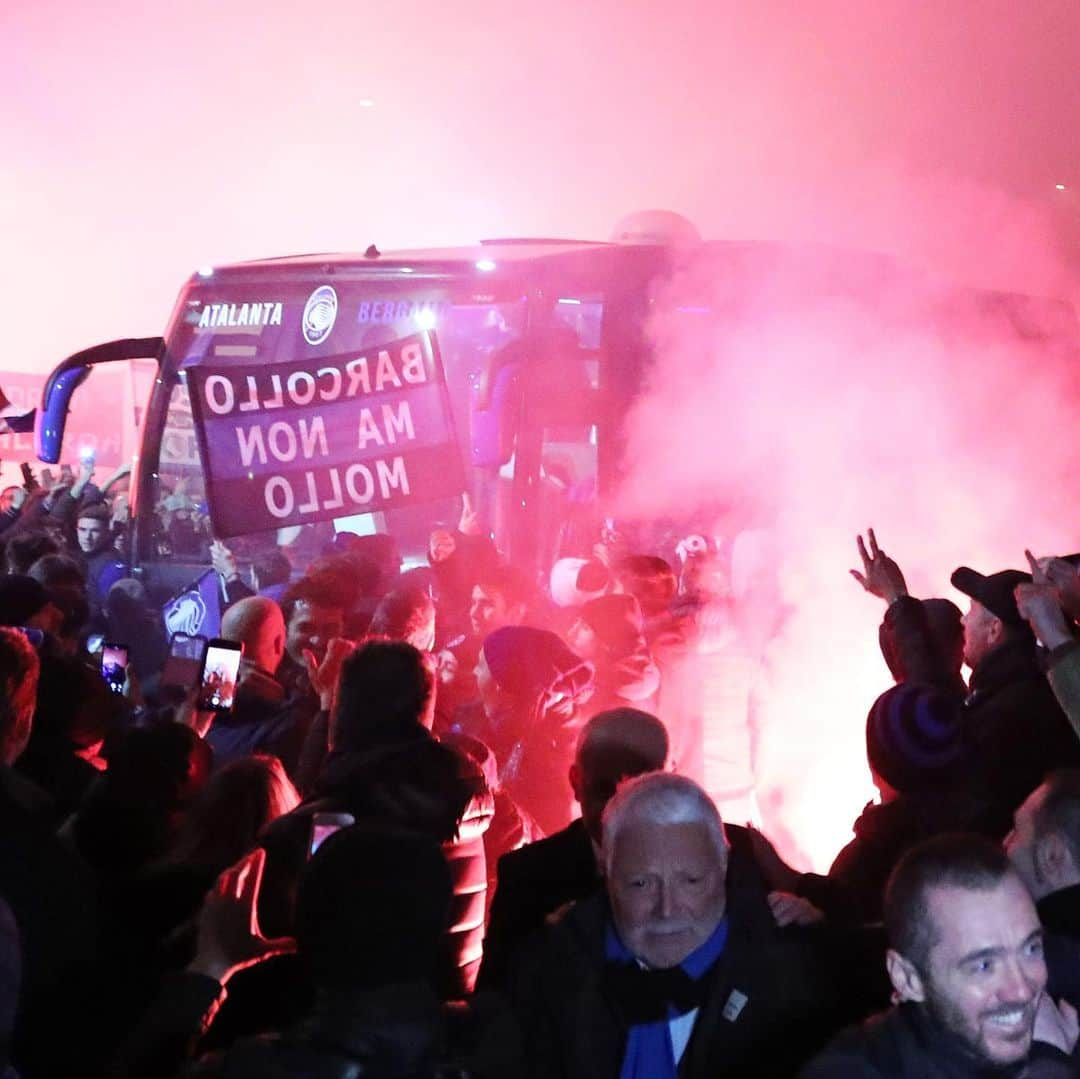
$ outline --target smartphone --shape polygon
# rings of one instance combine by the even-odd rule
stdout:
[[[346,813],[318,812],[312,815],[312,826],[309,850],[309,856],[314,855],[323,842],[331,835],[337,831],[355,824],[355,819],[353,815]]]
[[[39,485],[28,462],[22,462],[20,468],[23,479],[23,487],[28,492],[32,492],[38,488]]]
[[[199,679],[208,645],[207,637],[199,635],[191,635],[181,632],[175,632],[170,640],[169,650],[160,681],[161,686],[174,686],[189,690],[196,684]]]
[[[93,447],[86,446],[82,448],[79,455],[81,464],[95,464],[95,451]]]
[[[123,693],[128,663],[128,647],[124,644],[105,641],[102,646],[101,657],[101,673],[110,689],[115,693]]]
[[[197,706],[199,710],[222,712],[230,710],[234,704],[242,652],[242,644],[215,638],[208,642],[200,676],[200,689]]]

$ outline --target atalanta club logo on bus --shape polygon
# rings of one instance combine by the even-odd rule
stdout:
[[[338,300],[334,288],[325,284],[316,289],[310,296],[305,305],[302,322],[303,336],[309,345],[319,345],[329,336],[335,323],[338,307]]]

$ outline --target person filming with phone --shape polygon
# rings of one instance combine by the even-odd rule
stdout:
[[[439,984],[449,1000],[472,990],[481,958],[486,891],[486,867],[483,838],[494,812],[492,797],[478,768],[451,746],[441,742],[431,733],[435,700],[435,668],[430,658],[404,642],[372,640],[363,644],[344,659],[330,725],[330,753],[302,805],[272,825],[262,842],[267,851],[266,923],[276,935],[293,929],[287,898],[307,861],[319,828],[332,814],[361,823],[379,821],[410,829],[438,841],[454,869],[455,891],[447,936],[447,963]]]
[[[286,627],[281,608],[267,597],[253,596],[241,600],[228,609],[222,621],[221,638],[242,648],[234,701],[231,708],[216,707],[211,700],[204,714],[213,719],[205,738],[213,750],[216,767],[254,753],[266,753],[278,757],[294,782],[300,754],[312,716],[309,708],[297,708],[287,697],[285,688],[275,675],[285,653]]]

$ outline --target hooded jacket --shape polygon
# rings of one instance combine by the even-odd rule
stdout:
[[[452,873],[453,893],[448,939],[448,960],[441,988],[448,1000],[472,991],[482,955],[487,876],[483,838],[494,812],[494,801],[479,770],[463,755],[439,742],[418,723],[413,729],[385,735],[363,748],[330,756],[311,793],[300,807],[273,823],[262,840],[268,856],[259,920],[272,936],[291,931],[291,899],[309,852],[314,813],[350,813],[356,821],[377,820],[422,832],[441,843]]]

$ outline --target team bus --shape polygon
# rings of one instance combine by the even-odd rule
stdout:
[[[913,274],[886,257],[755,243],[676,243],[638,228],[609,243],[537,239],[496,239],[461,248],[286,257],[199,269],[183,287],[162,337],[116,340],[77,353],[56,366],[44,391],[37,433],[38,457],[56,463],[64,453],[64,422],[72,395],[100,364],[148,360],[155,370],[132,474],[126,560],[154,596],[170,595],[207,568],[204,553],[177,551],[160,542],[161,508],[182,498],[210,515],[213,532],[241,554],[276,542],[317,551],[333,530],[392,532],[406,554],[423,552],[432,520],[456,521],[464,492],[494,531],[499,548],[517,564],[547,565],[594,533],[620,476],[624,419],[649,376],[657,315],[723,332],[752,294],[757,311],[763,303],[791,303],[791,290],[759,287],[783,274],[817,296],[840,294],[857,282],[861,295],[896,296]],[[1024,296],[965,290],[937,307],[975,306],[1010,324],[1018,339],[1043,343],[1048,322]],[[723,423],[724,401],[715,402],[717,422]]]

